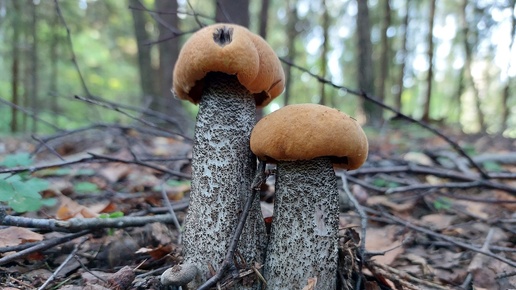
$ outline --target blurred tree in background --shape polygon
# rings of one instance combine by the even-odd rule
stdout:
[[[44,133],[102,122],[128,122],[127,117],[91,104],[76,96],[157,111],[173,119],[177,131],[191,132],[196,108],[174,98],[170,92],[172,69],[182,42],[201,26],[218,21],[239,23],[262,35],[285,61],[287,87],[282,96],[268,107],[265,112],[293,103],[314,102],[336,107],[356,117],[367,125],[377,128],[394,116],[373,104],[324,84],[304,71],[288,65],[293,63],[336,84],[365,92],[415,118],[459,127],[468,133],[480,132],[503,133],[507,136],[516,137],[516,47],[515,42],[516,0],[437,1],[377,0],[290,0],[286,1],[262,0],[223,1],[187,0],[58,0],[60,11],[53,0],[0,0],[0,105],[0,130],[2,134],[35,132]]]

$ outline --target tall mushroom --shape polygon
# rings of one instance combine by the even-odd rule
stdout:
[[[192,164],[192,181],[189,210],[186,217],[183,241],[184,265],[166,270],[161,279],[163,284],[172,285],[177,284],[176,277],[181,275],[182,268],[190,270],[197,268],[195,279],[188,284],[188,289],[195,289],[211,276],[209,268],[217,270],[225,255],[245,201],[251,190],[251,184],[256,164],[255,159],[249,148],[250,133],[255,123],[255,107],[265,106],[284,90],[284,74],[280,61],[274,52],[264,40],[241,26],[221,23],[205,27],[193,34],[182,47],[174,69],[173,82],[173,90],[178,97],[199,105],[194,137]],[[255,262],[263,263],[266,244],[265,226],[262,218],[258,199],[256,199],[239,242],[238,251],[250,266]]]
[[[316,289],[336,289],[338,226],[338,194],[337,181],[333,167],[348,169],[357,169],[367,160],[368,142],[362,129],[354,119],[336,109],[314,104],[302,104],[286,106],[268,115],[257,123],[251,134],[251,149],[259,158],[270,162],[277,163],[276,194],[274,205],[274,215],[264,268],[264,275],[269,289],[301,289],[308,284],[308,279],[316,278]]]

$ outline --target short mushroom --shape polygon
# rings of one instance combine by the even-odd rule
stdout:
[[[274,207],[274,215],[264,268],[264,275],[269,289],[302,289],[308,282],[309,278],[317,277],[316,289],[336,289],[338,226],[338,193],[337,180],[333,167],[348,169],[355,169],[361,166],[367,158],[368,144],[365,134],[359,124],[352,118],[336,109],[314,104],[301,104],[286,106],[266,116],[257,123],[251,134],[251,149],[260,159],[277,164],[276,189]]]
[[[190,205],[185,221],[183,240],[183,253],[185,264],[194,264],[198,270],[196,278],[188,284],[189,289],[195,289],[210,277],[210,267],[216,270],[224,258],[244,204],[251,191],[251,184],[256,165],[255,159],[249,148],[250,133],[255,123],[255,108],[264,106],[284,90],[284,75],[280,61],[274,52],[264,40],[241,26],[230,24],[215,24],[203,28],[190,37],[181,49],[173,74],[173,89],[176,96],[199,105],[194,137],[192,164],[192,183],[190,195]],[[265,227],[257,198],[250,213],[238,247],[239,252],[250,266],[255,262],[263,263],[266,244]],[[168,277],[171,271],[162,274],[162,284],[175,285]]]

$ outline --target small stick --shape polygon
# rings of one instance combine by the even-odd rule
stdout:
[[[360,204],[353,195],[349,189],[347,181],[347,177],[345,173],[341,173],[340,176],[343,183],[343,188],[349,200],[351,201],[360,217],[361,221],[361,241],[359,251],[359,268],[361,271],[364,261],[364,257],[366,249],[365,250],[366,240],[366,232],[368,220],[367,215]],[[356,288],[357,290],[360,289],[362,275],[359,275],[357,279]]]
[[[181,226],[178,220],[174,210],[171,204],[166,191],[165,188],[165,182],[168,178],[168,177],[163,179],[163,181],[161,185],[161,191],[164,202],[172,218],[172,220],[174,224],[178,231],[178,238],[177,243],[181,245],[182,231]]]
[[[86,237],[83,237],[80,242],[75,245],[73,250],[67,257],[53,273],[45,282],[45,283],[38,288],[38,290],[44,290],[48,284],[49,284],[54,280],[57,275],[64,267],[75,255],[79,249],[80,247],[87,239]]]

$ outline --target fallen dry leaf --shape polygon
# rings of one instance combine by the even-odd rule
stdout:
[[[411,199],[404,202],[406,203],[399,203],[399,204],[391,201],[389,196],[381,195],[379,196],[375,196],[369,197],[367,201],[367,205],[372,206],[377,205],[381,205],[392,209],[398,212],[402,212],[410,210],[413,208],[416,201],[415,199]]]
[[[43,235],[36,233],[25,228],[11,226],[0,230],[0,248],[4,247],[20,245],[26,242],[35,242],[43,240]]]
[[[90,205],[87,207],[80,204],[68,197],[63,195],[59,195],[60,205],[56,213],[56,218],[62,220],[67,220],[71,218],[94,218],[99,216],[99,213],[106,212],[106,208],[112,208],[113,206],[110,201],[105,201]]]
[[[382,228],[368,228],[366,238],[366,250],[369,252],[381,252],[390,250],[383,255],[374,256],[372,259],[379,263],[389,265],[401,254],[404,252],[404,248],[401,245],[401,238],[399,234],[401,227],[393,225],[389,225]]]
[[[505,200],[515,202],[513,203],[501,203],[500,206],[504,207],[514,212],[516,212],[516,197],[506,192],[498,190],[494,190],[493,192],[494,194],[494,198],[500,200]]]
[[[430,228],[434,230],[442,230],[448,228],[457,217],[457,216],[453,215],[437,214],[430,214],[421,217],[422,226],[423,225]]]

